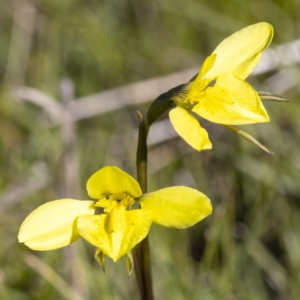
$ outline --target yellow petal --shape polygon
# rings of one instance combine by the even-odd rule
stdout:
[[[94,199],[99,199],[103,197],[103,194],[112,193],[116,194],[119,193],[129,192],[133,198],[137,198],[141,196],[142,192],[138,183],[135,179],[117,167],[113,166],[109,166],[101,169],[93,174],[89,179],[87,183],[87,190],[90,197]]]
[[[94,201],[83,201],[68,199],[62,199],[49,202],[39,207],[30,214],[24,221],[21,226],[18,238],[21,243],[23,242],[30,248],[34,250],[40,250],[40,251],[56,249],[67,245],[75,241],[80,237],[77,230],[76,225],[77,217],[82,214],[88,214],[93,215],[95,210]]]
[[[198,120],[185,110],[179,107],[177,107],[169,112],[170,120],[173,126],[176,131],[190,146],[199,151],[204,150],[211,149],[212,145],[208,137],[206,130],[200,126]]]
[[[171,187],[159,190],[155,192],[144,194],[139,200],[141,207],[150,211],[152,216],[153,222],[166,227],[172,227],[180,229],[189,227],[200,221],[212,212],[212,207],[209,198],[202,193],[194,189],[177,185],[176,187]]]
[[[224,74],[218,78],[214,86],[206,89],[202,94],[201,99],[197,105],[192,110],[202,117],[212,122],[229,125],[238,125],[265,122],[269,122],[269,117],[256,91],[246,82],[230,74]]]
[[[217,55],[214,66],[205,74],[203,78],[209,78],[214,79],[224,73],[232,73],[239,78],[244,79],[253,71],[259,61],[260,57],[258,54],[268,47],[273,37],[273,28],[269,23],[262,22],[247,27],[233,34],[221,42],[212,53]],[[242,69],[241,65],[245,66]]]
[[[257,65],[261,59],[262,55],[262,52],[261,52],[247,60],[239,65],[235,70],[233,74],[241,79],[245,79],[246,78],[250,75],[253,70]],[[241,76],[242,75],[244,76]]]
[[[204,62],[195,80],[191,80],[191,82],[185,87],[188,91],[188,93],[182,102],[183,103],[191,103],[198,102],[197,98],[198,94],[202,92],[207,86],[210,82],[212,80],[208,79],[203,80],[202,78],[213,66],[215,62],[216,58],[216,54],[210,56],[208,56]],[[182,103],[177,103],[175,104],[179,105]]]
[[[152,221],[150,213],[145,210],[140,209],[128,211],[118,209],[114,209],[111,213],[91,216],[80,216],[78,219],[78,230],[81,236],[93,245],[101,249],[103,253],[111,257],[115,262],[123,255],[127,253],[138,243],[146,237],[150,229]]]
[[[204,76],[208,71],[212,69],[215,64],[217,56],[217,54],[213,54],[209,56],[205,59],[205,60],[201,68],[198,76],[200,77],[204,77]]]

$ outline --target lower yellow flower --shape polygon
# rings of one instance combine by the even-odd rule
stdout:
[[[166,227],[185,228],[192,226],[210,214],[212,210],[210,200],[202,193],[194,189],[180,186],[167,188],[143,195],[138,182],[128,174],[116,167],[110,166],[101,169],[92,175],[87,183],[87,190],[90,197],[97,201],[65,199],[57,200],[46,203],[35,210],[27,217],[21,226],[18,238],[20,242],[25,243],[30,249],[43,251],[56,249],[68,245],[82,237],[97,248],[96,258],[104,267],[104,260],[105,254],[116,261],[125,254],[130,256],[130,250],[138,243],[146,237],[153,222]],[[130,210],[131,206],[136,200],[142,208]],[[103,213],[95,214],[96,207],[103,208]]]

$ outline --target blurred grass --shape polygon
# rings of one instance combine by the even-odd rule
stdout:
[[[242,27],[260,21],[270,22],[275,28],[274,45],[292,41],[299,38],[300,0],[228,1],[213,0],[206,4],[195,0],[117,1],[55,1],[51,0],[17,1],[4,0],[0,4],[0,78],[1,82],[0,123],[1,132],[0,149],[0,299],[101,299],[139,299],[134,275],[127,279],[124,259],[115,264],[108,260],[106,275],[93,259],[94,249],[82,240],[64,249],[38,253],[16,242],[20,224],[31,211],[44,202],[68,196],[86,200],[85,183],[89,176],[104,165],[117,165],[135,176],[135,157],[137,118],[133,107],[77,122],[72,154],[67,152],[60,127],[46,127],[45,113],[34,105],[17,102],[11,96],[11,88],[21,85],[34,87],[61,101],[59,82],[64,77],[70,77],[75,85],[75,95],[80,97],[118,86],[188,68],[200,66],[203,58],[210,53],[221,40]],[[289,104],[265,103],[272,123],[247,126],[242,127],[274,151],[276,155],[268,155],[220,126],[203,122],[208,129],[214,146],[213,151],[194,152],[178,138],[151,147],[149,154],[149,191],[180,183],[197,188],[207,194],[213,202],[214,213],[206,220],[189,229],[182,231],[167,229],[153,225],[150,235],[155,294],[158,299],[227,299],[258,300],[262,299],[297,300],[300,294],[300,206],[299,101],[299,85],[287,91],[284,96],[292,100]],[[71,185],[71,194],[66,195],[65,161],[70,154],[79,166],[79,179]],[[251,79],[258,87],[276,71]],[[145,112],[148,105],[137,107]]]

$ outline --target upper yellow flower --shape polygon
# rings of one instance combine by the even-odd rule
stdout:
[[[69,199],[63,199],[49,202],[34,210],[25,220],[21,226],[18,239],[33,250],[52,250],[68,245],[82,237],[97,248],[96,257],[102,263],[102,258],[106,255],[116,261],[122,256],[130,251],[133,247],[147,236],[152,222],[168,227],[185,228],[192,226],[210,214],[212,210],[210,200],[202,193],[194,189],[180,186],[167,188],[143,195],[138,182],[129,175],[118,168],[109,166],[101,169],[92,175],[87,183],[87,190],[90,197],[98,200],[94,201],[84,201]],[[130,206],[137,200],[142,208],[130,210]],[[96,207],[103,208],[103,213],[95,214]]]
[[[244,80],[253,70],[261,59],[262,53],[269,45],[273,36],[273,28],[269,23],[262,22],[247,27],[235,33],[222,41],[209,57],[205,61],[197,76],[194,81],[180,87],[175,88],[157,98],[157,105],[154,104],[151,108],[154,114],[158,114],[154,110],[163,111],[162,104],[166,107],[170,105],[170,101],[174,102],[177,107],[171,110],[169,114],[172,125],[179,135],[190,145],[198,151],[212,148],[212,145],[204,128],[200,126],[199,121],[186,110],[187,109],[212,122],[227,125],[238,125],[263,122],[269,122],[269,117],[256,91]],[[149,118],[151,123],[155,116],[151,116],[152,111]],[[158,98],[165,98],[166,103]]]

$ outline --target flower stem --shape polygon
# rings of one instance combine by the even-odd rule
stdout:
[[[153,300],[153,292],[151,272],[150,257],[149,245],[148,236],[140,243],[136,246],[133,252],[135,269],[140,291],[141,297],[142,300]],[[143,193],[147,193],[147,132],[143,115],[138,110],[139,124],[139,131],[137,153],[136,159],[137,167],[137,177]]]

